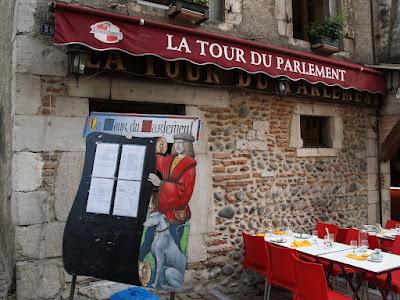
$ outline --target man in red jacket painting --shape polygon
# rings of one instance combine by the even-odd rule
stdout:
[[[168,222],[174,224],[182,224],[189,220],[191,215],[190,209],[188,204],[193,192],[196,174],[195,168],[196,164],[193,148],[194,136],[183,133],[174,136],[174,143],[171,155],[164,156],[160,154],[157,154],[156,170],[162,175],[162,181],[155,173],[150,173],[148,179],[154,186],[159,187],[159,195],[158,202],[155,209],[165,215]]]
[[[183,133],[174,135],[174,143],[170,155],[164,155],[168,146],[164,138],[159,139],[156,149],[157,153],[156,168],[157,174],[150,173],[148,179],[158,190],[157,196],[153,198],[153,208],[145,223],[146,229],[142,242],[139,255],[139,272],[142,283],[142,285],[147,286],[152,282],[152,287],[169,290],[174,289],[178,289],[183,285],[184,271],[176,271],[181,268],[169,265],[163,259],[167,260],[177,262],[180,255],[186,256],[188,239],[189,220],[191,216],[191,212],[188,204],[192,195],[194,188],[196,173],[196,163],[194,156],[193,143],[195,139],[192,135]],[[150,261],[146,258],[150,252],[153,257],[156,264],[150,269]],[[159,223],[155,224],[154,221],[158,218],[162,218]],[[186,268],[186,258],[184,262],[183,270]],[[185,231],[186,239],[182,239]],[[162,272],[164,269],[169,271]],[[177,245],[171,246],[171,243]]]

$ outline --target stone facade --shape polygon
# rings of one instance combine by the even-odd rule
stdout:
[[[13,67],[11,58],[15,34],[14,14],[15,10],[15,1],[10,0],[0,2],[0,9],[4,14],[0,23],[0,30],[2,33],[2,37],[0,41],[0,135],[0,231],[0,299],[5,299],[13,277],[14,259],[14,230],[11,217],[11,197],[12,191],[11,180],[12,166],[11,162],[12,152],[12,133],[13,107],[12,103],[13,85]]]
[[[291,128],[298,104],[311,105],[318,101],[305,98],[284,97],[283,101],[274,96],[254,92],[160,82],[155,93],[154,83],[144,79],[132,79],[102,76],[72,78],[67,73],[67,57],[65,48],[52,46],[52,38],[38,34],[38,29],[47,16],[47,1],[7,1],[6,9],[14,19],[1,19],[1,28],[16,28],[16,36],[13,44],[0,41],[1,57],[2,72],[0,78],[2,88],[0,95],[3,116],[1,150],[0,172],[4,182],[0,185],[1,211],[6,213],[0,220],[1,239],[0,248],[7,270],[10,274],[15,259],[16,281],[16,295],[18,299],[67,299],[71,277],[63,270],[61,252],[63,229],[81,177],[85,146],[81,133],[89,108],[89,98],[160,103],[184,104],[188,115],[199,115],[203,122],[200,142],[195,147],[198,177],[190,206],[194,210],[189,248],[189,269],[187,273],[187,287],[196,287],[200,285],[221,284],[227,291],[238,286],[238,273],[241,267],[242,230],[263,231],[269,219],[278,224],[285,224],[299,230],[310,231],[315,221],[320,219],[346,225],[353,225],[376,220],[378,196],[374,122],[374,111],[368,108],[343,104],[320,104],[326,110],[334,110],[341,123],[340,147],[336,147],[333,155],[323,151],[315,156],[299,156],[296,147],[290,144]],[[225,5],[225,22],[210,21],[199,27],[203,29],[309,51],[308,42],[293,40],[291,20],[285,17],[291,12],[290,1],[240,1],[226,0]],[[359,21],[366,18],[369,7],[360,1],[341,1],[343,8],[351,2],[349,13],[355,15],[348,29],[343,51],[336,56],[350,58],[356,62],[371,63],[370,31]],[[94,7],[167,21],[164,10],[140,4],[136,1],[92,1],[73,1]],[[127,286],[78,276],[77,299],[102,299]],[[10,44],[13,52],[13,70],[3,53],[11,52]],[[0,256],[0,274],[3,265]]]

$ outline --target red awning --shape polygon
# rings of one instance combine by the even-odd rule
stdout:
[[[301,79],[313,83],[320,83],[330,86],[339,86],[345,89],[353,88],[359,91],[367,91],[373,93],[385,93],[385,79],[382,73],[362,65],[339,61],[311,54],[280,47],[273,46],[247,40],[154,21],[146,20],[136,17],[107,12],[71,4],[57,3],[55,7],[55,32],[54,36],[55,44],[61,45],[74,44],[80,44],[99,51],[110,50],[119,50],[135,56],[154,55],[166,60],[186,60],[199,65],[213,64],[224,69],[240,69],[249,73],[263,73],[273,77],[285,77],[296,81]]]

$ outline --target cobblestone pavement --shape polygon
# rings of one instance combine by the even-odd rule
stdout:
[[[263,288],[258,288],[252,291],[251,293],[247,291],[243,295],[239,293],[235,294],[226,295],[216,288],[207,290],[207,289],[199,291],[190,291],[183,293],[177,293],[175,299],[176,300],[191,300],[195,299],[216,300],[243,300],[247,299],[258,300],[263,300]],[[292,300],[292,293],[278,287],[273,287],[271,291],[270,300]],[[369,296],[369,300],[381,300],[382,298],[376,290],[370,289]],[[169,300],[170,298],[169,294],[161,294],[160,297],[161,300]],[[343,288],[339,288],[340,292],[345,294],[347,292]]]

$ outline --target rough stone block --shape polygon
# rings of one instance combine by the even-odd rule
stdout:
[[[236,140],[236,149],[239,150],[248,150],[249,148],[249,142],[247,140],[239,139],[241,140]]]
[[[59,116],[74,117],[89,116],[89,104],[87,98],[74,97],[70,97],[58,96],[54,101],[55,106],[52,114]]]
[[[62,243],[63,231],[65,226],[65,222],[52,222],[54,223],[41,224],[26,226],[20,226],[16,228],[16,250],[17,258],[21,259],[26,258],[37,258],[35,259],[54,257],[60,257],[62,254]]]
[[[196,167],[196,180],[194,190],[191,199],[189,203],[190,208],[193,213],[191,219],[191,226],[190,230],[191,234],[195,235],[200,234],[207,232],[207,224],[209,212],[210,202],[212,202],[212,192],[213,194],[212,186],[212,182],[211,173],[212,166],[211,159],[206,155],[202,154],[200,155],[196,155],[197,166]]]
[[[66,221],[70,210],[76,195],[77,190],[79,186],[80,181],[83,167],[84,159],[84,152],[65,152],[61,154],[58,168],[57,175],[55,182],[55,192],[54,190],[55,200],[54,207],[56,219],[60,221]]]
[[[278,27],[278,31],[279,35],[284,36],[288,35],[287,34],[287,24],[286,20],[277,20]]]
[[[50,257],[61,257],[62,255],[62,242],[65,225],[65,223],[63,222],[54,222],[46,224],[45,231],[46,229],[45,236],[45,247],[44,251],[43,256],[47,258]]]
[[[13,99],[15,106],[15,114],[20,114],[33,115],[37,114],[41,106],[41,84],[40,77],[31,75],[23,74],[18,74],[12,79],[15,83],[15,94],[13,95]]]
[[[110,99],[110,89],[111,83],[110,78],[100,77],[88,78],[83,76],[79,76],[78,81],[74,78],[70,78],[66,85],[67,93],[69,96],[80,97],[95,98]]]
[[[39,299],[43,298],[48,299],[55,299],[61,289],[61,284],[63,281],[62,277],[63,273],[60,261],[54,261],[48,262],[20,262],[16,264],[17,295],[17,299]]]
[[[263,141],[248,141],[248,148],[251,150],[255,150],[266,151],[268,147],[267,144],[267,142]]]
[[[382,189],[381,192],[382,201],[384,202],[387,201],[385,202],[389,202],[391,201],[390,190],[388,189]]]
[[[37,6],[37,1],[35,0],[17,0],[16,7],[16,29],[18,33],[28,33],[32,32],[35,25],[35,19],[34,19]]]
[[[47,45],[40,40],[34,37],[26,35],[17,35],[15,44],[16,66],[16,73],[28,73],[36,75],[67,76],[67,56],[62,47],[55,47],[53,44]]]
[[[269,129],[269,121],[253,121],[253,129],[259,131],[263,132],[267,132]]]
[[[377,172],[377,158],[375,157],[367,157],[367,173],[370,174],[376,174]]]
[[[199,86],[191,87],[180,85],[157,83],[157,91],[154,90],[154,84],[144,81],[122,80],[113,80],[111,89],[112,91],[112,99],[135,101],[145,101],[163,103],[176,103],[199,106],[200,105],[204,105],[216,107],[227,107],[229,100],[229,93],[223,89],[217,89]]]
[[[377,144],[375,139],[367,139],[367,156],[374,157],[378,156],[377,155]]]
[[[188,254],[188,263],[205,261],[207,258],[207,248],[205,238],[205,236],[200,234],[192,235],[192,233],[189,237]]]
[[[200,110],[196,107],[187,105],[189,106],[186,106],[186,114],[192,116],[196,116],[201,118],[201,122],[200,137],[199,141],[195,142],[194,145],[194,150],[196,154],[206,154],[207,152],[208,138],[209,134],[209,130],[208,125],[205,119],[206,118],[202,118],[202,114]]]
[[[46,116],[16,116],[15,119],[14,144],[14,150],[19,151],[29,150],[32,151],[83,151],[85,148],[85,140],[82,136],[82,132],[86,119],[82,117],[68,117]]]
[[[381,173],[389,174],[390,172],[390,161],[385,162],[381,163],[380,169],[381,167]]]
[[[100,282],[95,282],[88,285],[89,286],[80,287],[78,290],[78,294],[85,296],[91,299],[108,299],[111,295],[120,291],[132,287],[129,285],[120,283],[105,281],[98,281]]]
[[[368,204],[371,204],[378,203],[379,199],[379,191],[375,190],[377,191],[368,191]]]
[[[281,1],[283,0],[279,1],[275,1],[275,14],[276,18],[282,20],[286,20],[286,5],[285,1]]]
[[[376,224],[379,219],[378,213],[379,211],[378,205],[376,204],[369,204],[368,207],[368,223],[371,224]]]
[[[374,191],[378,189],[377,178],[377,174],[371,173],[372,174],[368,174],[368,190]]]
[[[21,152],[15,154],[13,158],[13,168],[12,185],[14,191],[33,191],[40,187],[42,183],[42,174],[43,162],[41,154],[26,152]]]
[[[255,140],[256,136],[256,130],[251,130],[253,129],[249,130],[246,136],[247,139],[250,140]]]
[[[314,115],[319,116],[326,116],[337,117],[338,115],[338,111],[336,106],[330,105],[326,105],[314,104],[313,111],[314,109]]]
[[[13,195],[12,205],[13,207],[13,216],[14,224],[19,225],[30,225],[43,223],[48,220],[47,213],[47,206],[46,202],[47,196],[47,192],[43,191],[38,191],[36,192],[15,192]]]

